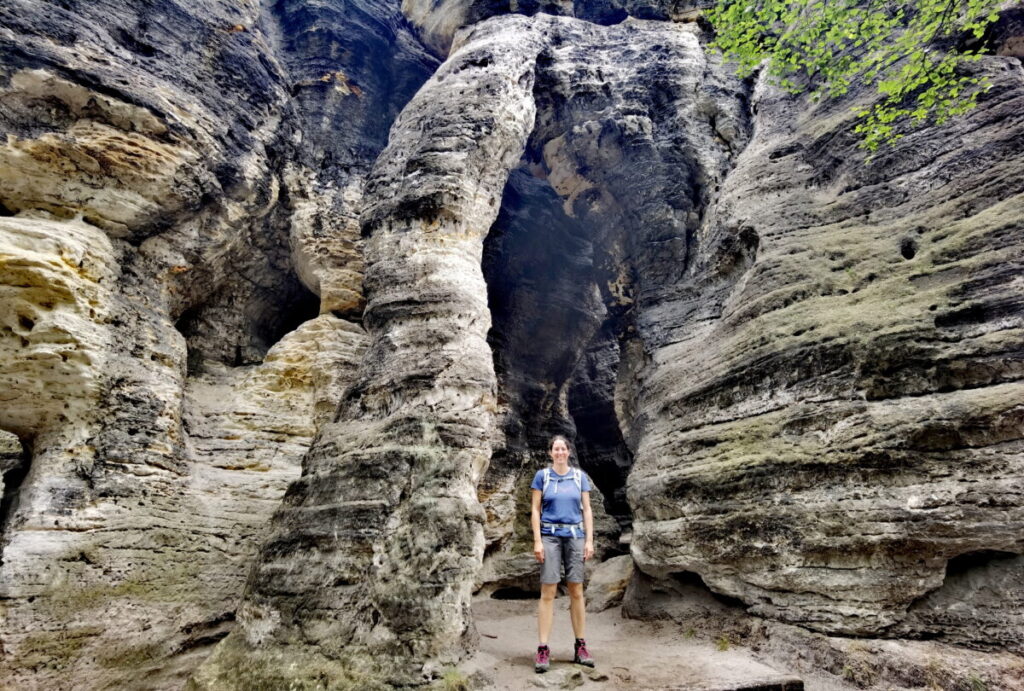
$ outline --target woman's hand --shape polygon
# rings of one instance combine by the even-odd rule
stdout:
[[[592,540],[588,539],[585,542],[583,558],[585,562],[586,561],[592,558],[594,554],[594,546]]]
[[[538,563],[544,563],[544,549],[542,541],[535,541],[533,550],[535,558]]]

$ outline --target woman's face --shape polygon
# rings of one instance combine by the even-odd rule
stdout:
[[[558,462],[564,461],[567,462],[569,457],[569,450],[566,444],[563,440],[558,439],[554,441],[549,452],[553,461]]]

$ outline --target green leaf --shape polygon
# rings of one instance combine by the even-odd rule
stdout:
[[[862,137],[862,146],[870,151],[900,138],[895,125],[904,120],[918,122],[928,119],[939,122],[974,108],[978,94],[991,86],[985,79],[964,74],[962,67],[981,58],[975,50],[941,53],[932,48],[941,42],[948,45],[963,32],[980,38],[999,15],[1000,0],[736,0],[724,0],[705,14],[715,31],[712,47],[737,64],[739,74],[749,75],[767,59],[766,74],[787,91],[834,98],[846,94],[854,83],[872,86],[881,98],[874,106],[859,110],[855,132]]]

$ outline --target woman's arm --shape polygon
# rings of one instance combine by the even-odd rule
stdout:
[[[536,489],[532,489],[531,506],[531,524],[534,540],[534,554],[535,558],[539,563],[543,563],[544,559],[544,554],[543,543],[541,537],[541,507],[542,491]]]
[[[585,536],[584,561],[593,557],[594,552],[593,529],[593,516],[590,501],[589,492],[582,492],[582,507],[584,522]]]

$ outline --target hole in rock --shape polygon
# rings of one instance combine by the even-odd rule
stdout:
[[[187,367],[190,377],[202,373],[203,361],[212,360],[234,367],[260,363],[271,347],[303,323],[319,315],[320,299],[303,286],[294,275],[284,276],[266,276],[263,284],[242,280],[234,281],[217,292],[206,301],[190,308],[181,315],[175,325],[187,342]],[[275,286],[272,278],[281,281]]]
[[[199,636],[186,639],[175,649],[174,654],[176,655],[202,648],[213,646],[225,638],[231,631],[220,631],[204,636]]]
[[[0,496],[0,563],[2,563],[2,551],[6,541],[6,534],[10,523],[18,506],[18,498],[21,487],[28,473],[30,466],[31,456],[28,446],[22,443],[17,436],[9,432],[0,430],[0,479],[0,488],[2,492]]]
[[[981,550],[960,555],[951,559],[947,562],[946,573],[947,577],[960,575],[972,570],[989,565],[996,561],[1013,559],[1019,556],[1015,553],[995,550]]]
[[[190,623],[183,626],[180,629],[182,633],[189,635],[199,632],[209,631],[211,629],[216,628],[226,623],[233,623],[235,620],[235,612],[231,611],[227,611],[209,619]]]
[[[720,603],[729,607],[734,607],[745,609],[746,605],[739,599],[734,597],[718,593],[709,587],[701,576],[695,572],[683,571],[670,574],[671,579],[677,584],[686,588],[708,593],[715,600]]]
[[[235,612],[229,610],[209,619],[195,622],[182,626],[180,630],[186,637],[173,653],[178,654],[200,648],[214,645],[228,635],[229,631],[234,627],[235,617]]]
[[[298,328],[303,323],[318,316],[320,307],[320,298],[300,284],[296,279],[292,285],[287,288],[287,300],[285,305],[276,309],[268,309],[262,318],[256,322],[256,332],[259,338],[269,347],[281,340],[284,336]]]
[[[497,589],[490,595],[491,599],[506,600],[536,600],[538,596],[538,592],[529,590],[519,587],[512,586]]]
[[[904,259],[908,260],[913,259],[917,252],[917,242],[911,238],[904,238],[900,244],[900,252]]]
[[[157,51],[153,46],[141,41],[130,33],[122,28],[118,27],[112,33],[116,41],[123,47],[132,52],[147,58],[156,55]]]
[[[936,316],[934,320],[935,326],[941,328],[948,327],[971,326],[983,323],[1002,315],[995,314],[987,305],[972,305]]]
[[[474,56],[466,59],[461,66],[456,69],[456,71],[460,71],[469,67],[488,67],[493,61],[493,57],[487,53],[482,55]]]

